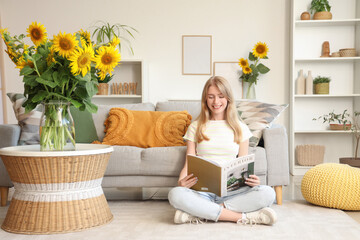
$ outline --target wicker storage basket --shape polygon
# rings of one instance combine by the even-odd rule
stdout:
[[[344,48],[346,49],[341,49],[339,50],[341,58],[342,57],[355,57],[356,55],[356,49],[354,48]]]
[[[296,147],[296,159],[298,164],[302,166],[314,166],[318,164],[323,163],[324,160],[325,146],[321,145],[299,145],[297,146]]]

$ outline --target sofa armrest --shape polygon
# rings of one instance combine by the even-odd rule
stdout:
[[[289,166],[288,139],[285,127],[281,125],[274,125],[270,128],[263,130],[264,145],[266,152],[267,163],[268,169],[267,178],[267,184],[270,186],[289,185]]]
[[[3,124],[1,125],[0,126],[0,137],[1,135],[0,142],[0,148],[12,146],[16,146],[18,143],[20,135],[20,126],[18,125],[7,124]],[[0,159],[0,187],[11,187],[12,183],[9,177],[1,158]]]

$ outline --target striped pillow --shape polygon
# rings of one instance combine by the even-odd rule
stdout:
[[[256,101],[242,101],[237,104],[236,108],[241,119],[247,124],[253,135],[249,140],[249,144],[251,147],[255,147],[258,145],[261,138],[263,129],[271,127],[271,125],[274,121],[280,114],[283,111],[288,107],[288,104],[284,104],[280,105],[264,103]]]
[[[39,135],[39,127],[40,121],[42,114],[42,105],[38,105],[35,109],[28,113],[25,113],[25,108],[21,105],[26,101],[26,97],[22,94],[16,93],[8,93],[7,95],[10,99],[13,105],[13,109],[17,119],[18,123],[21,128],[21,132],[20,137],[18,144],[21,145],[39,144],[40,140]]]

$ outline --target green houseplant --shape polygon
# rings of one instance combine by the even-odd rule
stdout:
[[[313,81],[314,86],[315,90],[315,94],[329,94],[329,84],[331,80],[330,77],[326,77],[318,76]]]
[[[328,19],[332,19],[331,8],[330,4],[329,4],[328,0],[312,0],[310,8],[310,12],[313,13],[314,13],[313,18],[315,20],[321,20]]]
[[[349,164],[350,166],[359,167],[360,167],[360,158],[358,158],[358,154],[360,141],[360,112],[356,111],[354,111],[352,119],[352,125],[351,130],[354,136],[355,140],[355,146],[354,157],[348,157],[340,158],[340,163]]]
[[[351,128],[351,123],[350,118],[349,120],[350,115],[347,111],[349,110],[345,109],[342,113],[335,113],[334,110],[331,112],[318,117],[319,118],[313,118],[313,120],[323,120],[323,123],[329,123],[330,127],[330,130],[350,130]]]

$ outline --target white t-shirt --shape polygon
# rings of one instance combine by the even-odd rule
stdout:
[[[211,120],[206,123],[204,134],[211,140],[204,140],[199,143],[197,142],[195,137],[196,131],[198,125],[198,121],[194,121],[189,127],[184,137],[185,140],[189,140],[196,143],[196,154],[200,156],[222,162],[228,160],[235,158],[239,152],[239,145],[234,140],[234,132],[225,120]],[[246,124],[240,122],[240,126],[242,131],[242,138],[240,142],[242,142],[250,138],[252,134]]]

